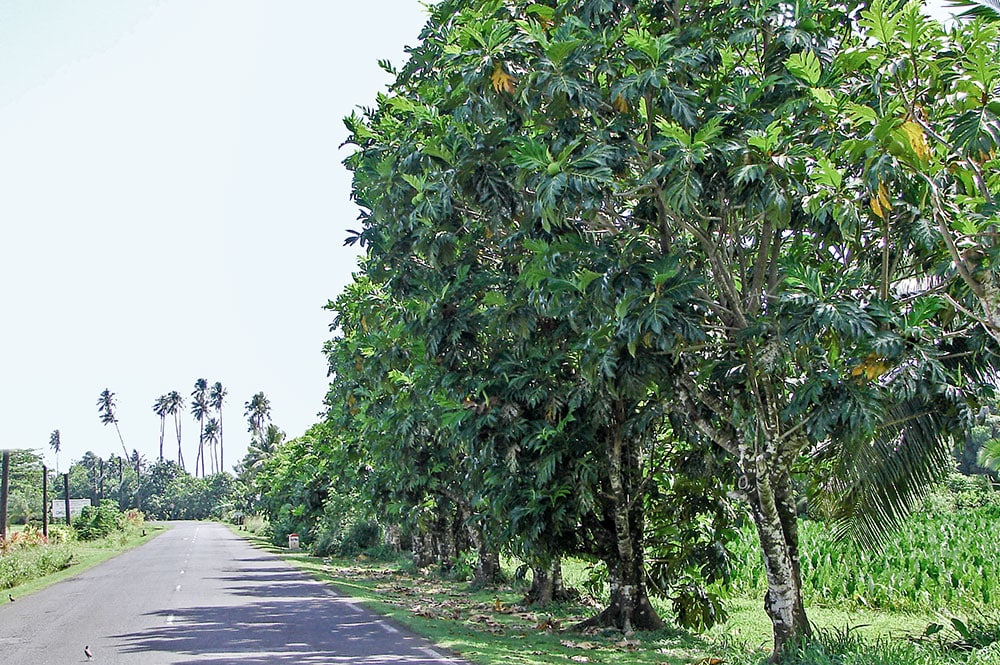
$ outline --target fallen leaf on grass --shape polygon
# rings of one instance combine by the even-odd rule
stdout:
[[[411,610],[414,615],[426,618],[435,619],[437,618],[437,615],[431,610],[418,605]]]
[[[551,615],[549,615],[537,621],[534,629],[541,631],[545,631],[558,630],[560,626],[560,622],[558,620],[554,620]]]

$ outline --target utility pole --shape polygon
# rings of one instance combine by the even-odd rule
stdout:
[[[49,514],[48,487],[48,469],[43,463],[43,535],[47,540],[48,536]]]
[[[137,484],[136,493],[136,506],[137,510],[141,510],[141,473],[140,469],[141,461],[138,453],[134,448],[133,453],[133,458],[135,462],[135,467]]]
[[[5,448],[2,452],[2,481],[0,481],[0,540],[5,540],[7,536],[8,495],[9,483],[10,455],[10,451]]]
[[[70,505],[69,482],[68,473],[63,473],[64,487],[64,498],[66,518],[67,527],[71,525]]]

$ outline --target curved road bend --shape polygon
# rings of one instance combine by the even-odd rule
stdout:
[[[226,665],[377,663],[415,665],[464,664],[441,653],[427,641],[386,622],[382,617],[354,604],[270,554],[255,549],[220,524],[180,522],[150,542],[76,576],[31,595],[0,604],[0,663],[7,665],[64,665],[85,662],[84,647],[90,645],[95,665],[137,664],[156,665],[183,663]]]

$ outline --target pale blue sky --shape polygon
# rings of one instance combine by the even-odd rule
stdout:
[[[375,62],[382,57],[401,65],[404,45],[415,44],[427,12],[417,0],[291,0],[287,2],[240,0],[5,0],[0,5],[0,286],[3,316],[0,326],[0,406],[4,422],[1,447],[40,447],[54,463],[47,444],[51,430],[62,430],[61,468],[90,449],[103,456],[121,449],[114,430],[100,425],[95,403],[105,386],[117,394],[119,419],[127,446],[152,459],[158,453],[159,421],[150,408],[157,396],[175,388],[187,397],[197,377],[221,381],[230,391],[225,415],[227,467],[240,459],[248,442],[242,404],[262,389],[271,400],[273,421],[293,437],[316,421],[328,381],[322,350],[331,317],[321,306],[340,292],[356,265],[356,252],[342,244],[357,215],[340,145],[347,136],[341,119],[358,105],[369,105],[390,80]],[[183,422],[186,460],[194,460],[198,426],[189,417]],[[166,451],[176,451],[176,441],[168,424]]]

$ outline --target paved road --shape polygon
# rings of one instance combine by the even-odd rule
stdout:
[[[221,525],[185,521],[142,546],[72,578],[10,603],[0,604],[0,662],[4,665],[62,665],[85,662],[83,646],[90,645],[96,665],[138,664],[155,665],[179,663],[261,665],[268,663],[325,664],[353,663],[460,664],[459,660],[444,656],[424,640],[401,629],[335,593],[271,555],[255,549]]]

